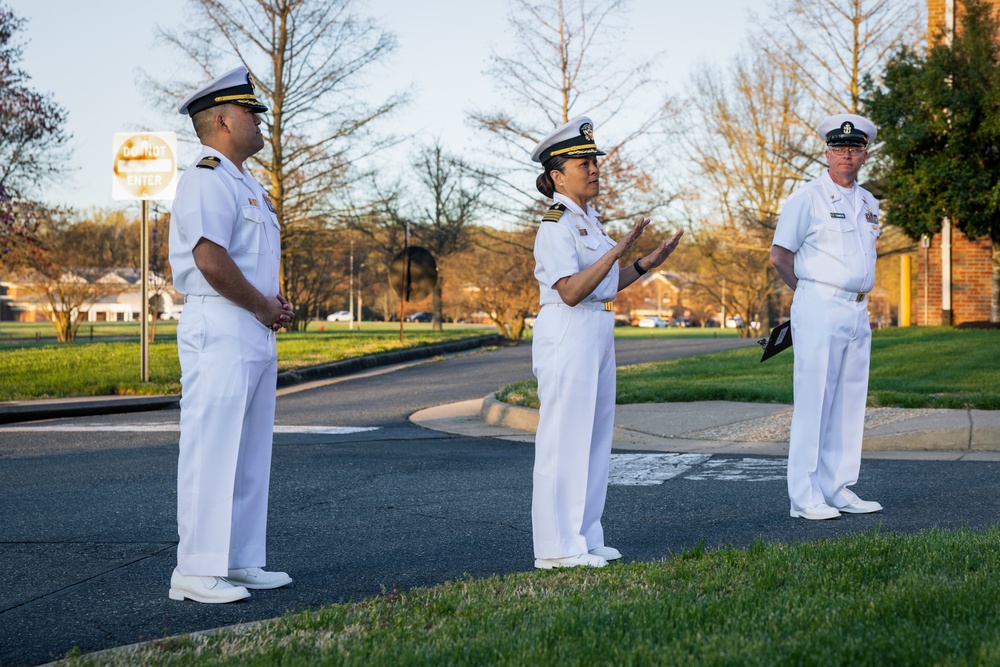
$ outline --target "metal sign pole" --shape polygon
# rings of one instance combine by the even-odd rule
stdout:
[[[149,297],[148,293],[149,259],[149,244],[148,225],[149,201],[145,198],[142,202],[141,235],[141,351],[141,382],[149,382],[148,360],[149,346],[148,334],[149,324]]]
[[[402,276],[402,285],[400,297],[400,309],[399,313],[400,327],[399,338],[400,342],[404,342],[404,319],[405,305],[409,292],[409,266],[408,237],[404,244],[404,268]]]
[[[149,199],[172,199],[177,186],[176,155],[176,135],[172,132],[142,132],[138,133],[115,133],[112,138],[113,169],[112,196],[115,200],[142,200],[141,235],[141,265],[140,269],[141,291],[141,382],[149,382],[148,358],[149,332]]]
[[[350,316],[349,331],[354,329],[355,310],[354,303],[354,242],[352,238],[350,243],[349,294],[349,308]]]

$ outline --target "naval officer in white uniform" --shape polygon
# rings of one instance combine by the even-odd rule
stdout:
[[[177,111],[190,116],[202,146],[201,154],[180,178],[170,220],[169,255],[175,288],[186,297],[177,332],[182,387],[178,473],[178,552],[169,592],[170,599],[222,604],[250,597],[247,589],[275,589],[293,581],[285,572],[265,572],[265,538],[277,374],[275,332],[290,321],[294,313],[278,290],[280,232],[274,208],[266,192],[244,167],[245,161],[264,147],[258,114],[268,110],[256,97],[250,74],[239,66],[202,87],[187,98]]]
[[[533,329],[532,360],[540,402],[540,418],[536,436],[532,510],[535,567],[541,569],[581,566],[601,567],[622,556],[617,549],[605,545],[601,522],[606,496],[616,396],[613,301],[617,293],[646,272],[659,266],[675,249],[683,232],[679,231],[649,254],[619,270],[618,261],[627,254],[650,221],[642,218],[618,245],[608,236],[595,210],[586,203],[600,192],[598,157],[606,154],[596,147],[591,119],[581,116],[559,127],[539,143],[530,157],[544,167],[535,184],[542,194],[555,200],[538,229],[534,249],[541,308]]]
[[[838,114],[825,119],[816,129],[827,144],[826,159],[830,169],[792,194],[785,204],[776,227],[770,258],[782,279],[794,290],[790,322],[794,343],[794,402],[787,473],[791,516],[813,520],[837,518],[842,513],[868,513],[883,510],[878,502],[861,500],[849,487],[858,482],[867,394],[871,340],[867,296],[875,284],[876,242],[880,232],[878,203],[872,194],[858,185],[856,178],[867,158],[867,145],[876,138],[874,123],[858,115]]]

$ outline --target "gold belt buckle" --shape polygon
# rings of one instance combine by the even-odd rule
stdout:
[[[607,311],[612,311],[613,309],[612,302],[608,301],[609,302],[604,302],[604,310]]]
[[[855,302],[859,302],[863,301],[866,295],[866,294],[862,292],[858,292],[855,299]]]

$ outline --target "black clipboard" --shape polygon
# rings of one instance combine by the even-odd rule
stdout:
[[[760,361],[762,362],[774,356],[784,350],[792,346],[791,320],[788,320],[772,330],[769,338],[761,338],[758,342],[764,350]]]

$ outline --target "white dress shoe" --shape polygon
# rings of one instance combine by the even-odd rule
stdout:
[[[622,554],[617,549],[606,546],[601,546],[589,550],[589,554],[601,557],[608,561],[616,560],[622,558]]]
[[[606,559],[600,556],[594,555],[588,553],[568,557],[548,559],[535,558],[535,568],[540,569],[550,569],[585,566],[588,567],[604,567],[608,564]]]
[[[840,512],[856,514],[871,513],[882,511],[883,507],[877,502],[858,499],[854,502],[848,505],[838,508]]]
[[[292,579],[286,572],[269,572],[259,568],[229,569],[226,579],[229,583],[249,589],[275,589],[292,583]]]
[[[227,603],[249,598],[251,593],[243,586],[234,586],[221,577],[211,576],[183,575],[176,569],[172,572],[170,589],[168,595],[170,599],[180,601],[188,599],[203,603]]]
[[[834,519],[841,515],[839,510],[824,503],[821,503],[814,506],[801,510],[793,509],[790,510],[790,516],[797,518],[802,518],[812,520],[817,520]]]

